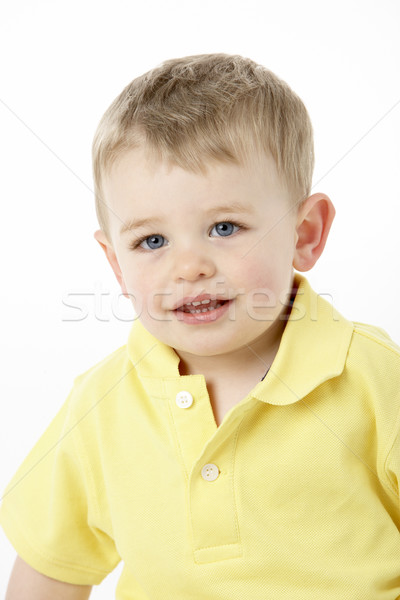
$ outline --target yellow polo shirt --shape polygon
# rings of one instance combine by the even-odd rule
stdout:
[[[127,344],[79,377],[64,405],[19,469],[4,494],[0,522],[19,555],[35,569],[51,577],[74,584],[99,584],[121,559],[125,565],[116,592],[117,600],[392,600],[400,598],[400,349],[382,329],[348,321],[312,290],[306,278],[296,272],[297,295],[273,365],[264,380],[226,414],[219,428],[215,422],[203,375],[179,376],[178,355],[147,332],[138,320],[133,325]]]

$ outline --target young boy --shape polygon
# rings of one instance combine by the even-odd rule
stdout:
[[[310,192],[313,167],[312,128],[304,105],[286,84],[266,69],[240,56],[207,54],[168,61],[130,83],[105,113],[95,137],[93,151],[97,212],[101,229],[95,233],[126,297],[131,300],[137,314],[127,344],[77,378],[68,399],[5,490],[1,512],[1,524],[18,553],[6,600],[84,599],[122,559],[125,565],[116,591],[117,600],[394,600],[400,598],[400,348],[380,328],[347,320],[313,290],[302,273],[311,269],[322,253],[336,212],[328,196]]]

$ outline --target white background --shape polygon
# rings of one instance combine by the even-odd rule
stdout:
[[[278,1],[245,0],[160,1],[3,0],[0,11],[0,44],[1,292],[1,336],[2,392],[0,413],[1,491],[66,398],[74,377],[126,342],[133,314],[128,300],[120,297],[118,285],[93,234],[97,227],[92,190],[90,150],[93,133],[105,109],[129,81],[168,58],[211,52],[221,52],[245,55],[273,70],[299,94],[309,110],[315,131],[316,164],[313,190],[328,193],[338,211],[324,253],[313,270],[305,274],[316,292],[329,294],[336,308],[349,319],[381,326],[399,343],[400,199],[400,4],[395,0]],[[3,594],[14,558],[14,551],[0,529],[0,589]],[[112,599],[121,565],[90,596],[96,599]],[[73,298],[81,310],[66,307],[71,294],[85,294]]]

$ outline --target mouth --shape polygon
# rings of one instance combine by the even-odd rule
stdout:
[[[176,309],[177,312],[181,312],[193,314],[207,313],[215,310],[226,304],[229,300],[215,299],[204,299],[185,303]]]
[[[186,302],[179,306],[173,311],[179,321],[187,325],[204,325],[213,323],[220,320],[224,315],[228,314],[229,307],[233,301],[232,299],[212,298],[203,296]]]

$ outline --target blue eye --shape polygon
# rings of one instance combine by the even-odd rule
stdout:
[[[235,233],[238,229],[239,231],[239,226],[236,225],[230,222],[221,222],[214,225],[214,226],[211,231],[211,232],[216,231],[218,236],[222,236],[224,237],[232,235],[232,233]]]
[[[157,249],[161,248],[164,244],[166,240],[165,239],[162,235],[158,234],[154,235],[152,235],[146,238],[140,242],[139,246],[146,249]]]

